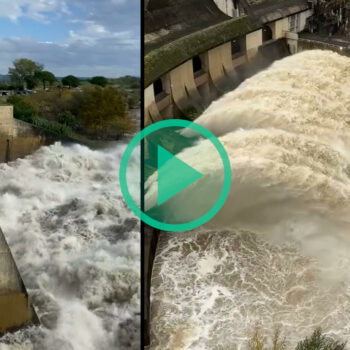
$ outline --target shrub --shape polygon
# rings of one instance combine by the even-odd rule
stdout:
[[[78,127],[78,122],[76,116],[74,115],[69,111],[64,111],[58,115],[58,122],[61,124],[71,128],[72,130],[76,130]]]
[[[267,339],[263,335],[260,328],[256,327],[248,343],[248,349],[251,350],[265,350],[267,349],[266,342],[267,344]],[[272,350],[284,350],[286,346],[286,343],[285,338],[282,338],[281,332],[280,328],[276,328],[272,339]]]
[[[113,136],[117,137],[129,132],[133,131],[135,126],[127,111],[127,104],[124,97],[115,89],[110,87],[108,88],[92,87],[94,88],[88,88],[78,95],[76,97],[79,102],[79,110],[77,110],[79,122],[85,132],[93,136],[105,136],[109,137]]]
[[[31,122],[32,117],[36,114],[36,112],[32,105],[26,102],[19,96],[12,96],[8,98],[8,103],[13,105],[14,107],[14,117],[28,122]]]
[[[46,119],[35,116],[36,117],[32,117],[31,123],[35,126],[39,128],[61,136],[65,136],[69,137],[73,134],[71,128],[67,126],[54,121],[50,121]]]

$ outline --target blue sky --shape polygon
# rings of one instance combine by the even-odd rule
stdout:
[[[97,75],[103,75],[109,77],[116,77],[124,75],[140,75],[140,0],[0,0],[0,74],[6,74],[14,59],[25,57],[44,64],[45,68],[60,76],[71,74],[87,77]]]

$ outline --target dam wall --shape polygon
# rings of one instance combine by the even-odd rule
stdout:
[[[0,163],[12,161],[26,156],[32,153],[42,146],[45,142],[45,138],[43,134],[38,131],[33,127],[31,125],[19,120],[14,119],[13,114],[13,106],[0,106]]]
[[[0,134],[5,135],[11,135],[14,133],[15,129],[13,114],[13,106],[0,106]]]
[[[186,16],[191,15],[191,11],[198,11],[198,16],[194,28],[189,28],[188,23],[183,20],[176,21],[176,13],[172,5],[172,0],[167,0],[168,4],[163,8],[154,10],[155,15],[161,18],[162,11],[170,17],[171,13],[172,28],[161,28],[151,20],[148,26],[146,17],[146,28],[153,31],[146,34],[145,53],[145,82],[144,99],[145,125],[169,118],[186,118],[191,119],[198,115],[213,101],[226,92],[235,88],[243,81],[269,65],[275,60],[298,51],[298,34],[307,28],[309,18],[313,12],[306,1],[292,0],[285,0],[277,5],[266,5],[262,0],[247,7],[243,12],[240,8],[239,17],[229,18],[238,13],[231,9],[221,15],[211,8],[213,16],[209,23],[210,15],[206,14],[204,6],[197,10],[190,7]],[[156,2],[149,1],[149,8],[156,7]],[[207,6],[212,6],[213,2],[206,0]],[[172,31],[173,26],[181,29]],[[194,6],[197,0],[191,0]],[[163,32],[168,34],[162,36]]]
[[[309,34],[305,34],[298,38],[298,44],[297,51],[300,52],[307,50],[312,50],[316,49],[333,51],[338,53],[338,54],[350,57],[350,39],[343,40],[345,39],[329,38],[321,38],[316,35]]]
[[[36,324],[40,324],[38,318],[31,304],[26,290],[15,263],[2,231],[0,230],[0,336],[6,332],[16,330],[22,327]]]

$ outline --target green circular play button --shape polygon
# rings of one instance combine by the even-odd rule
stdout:
[[[231,169],[228,156],[221,142],[208,130],[202,126],[193,122],[176,119],[157,122],[144,129],[133,138],[127,147],[121,161],[119,175],[121,189],[126,202],[132,211],[143,221],[149,225],[164,231],[183,231],[195,228],[207,222],[215,216],[224,204],[229,193],[231,181]],[[138,172],[139,181],[135,181],[135,172]]]

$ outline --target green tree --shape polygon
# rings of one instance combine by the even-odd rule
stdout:
[[[84,132],[93,136],[108,137],[119,137],[125,133],[133,131],[134,125],[127,112],[127,104],[123,96],[115,89],[110,87],[105,88],[97,87],[96,87],[85,90],[80,96],[80,108],[78,112],[78,117],[81,125],[82,125]]]
[[[90,79],[90,83],[96,85],[103,87],[105,87],[108,83],[108,82],[107,78],[106,78],[102,76],[96,76]]]
[[[34,108],[21,97],[19,96],[12,96],[8,98],[7,102],[13,105],[14,107],[14,117],[28,122],[31,122],[33,117],[37,114]]]
[[[41,82],[43,86],[44,89],[46,89],[47,84],[51,86],[52,85],[56,82],[56,78],[53,73],[52,73],[48,71],[39,71],[35,73],[35,79]]]
[[[126,89],[140,89],[140,79],[141,78],[132,76],[126,75],[128,76],[125,76],[115,79],[116,84],[121,88]]]
[[[74,87],[78,87],[80,84],[80,80],[76,77],[72,75],[68,75],[62,79],[62,84],[65,86],[69,86],[70,88]]]
[[[10,78],[12,83],[18,87],[23,87],[34,88],[36,83],[35,74],[43,70],[43,65],[40,64],[25,58],[21,58],[23,59],[18,59],[13,62],[13,67],[9,68],[9,72]]]
[[[296,349],[297,350],[345,350],[346,344],[346,342],[340,342],[331,338],[330,338],[325,335],[323,335],[321,329],[320,330],[319,328],[315,330],[311,336],[306,338],[302,341],[297,344]]]

